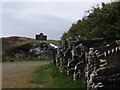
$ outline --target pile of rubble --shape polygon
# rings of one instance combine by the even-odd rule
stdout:
[[[19,48],[15,49],[16,50],[13,55],[14,55],[15,58],[34,58],[32,57],[43,59],[51,59],[55,58],[55,54],[57,46],[53,45],[55,44],[44,42],[34,42],[30,43],[26,44],[28,45],[24,45]]]

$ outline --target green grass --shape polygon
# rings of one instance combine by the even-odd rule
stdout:
[[[47,61],[49,59],[45,59],[33,58],[4,58],[4,59],[8,60],[4,62],[10,62],[10,60],[14,60],[14,62],[21,61]]]
[[[54,44],[59,43],[60,43],[60,40],[47,40],[47,42]]]
[[[85,86],[82,81],[83,80],[79,80],[73,81],[71,77],[69,76],[67,76],[60,72],[59,71],[55,66],[51,63],[52,64],[44,65],[38,69],[34,72],[32,78],[33,76],[33,80],[44,81],[46,81],[46,83],[34,84],[33,85],[34,87],[39,88],[85,88]]]
[[[59,40],[41,40],[43,41],[39,40],[35,40],[32,42],[46,42],[54,44],[62,42]]]

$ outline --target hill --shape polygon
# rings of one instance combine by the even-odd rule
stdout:
[[[8,37],[0,38],[1,40],[0,41],[2,41],[2,51],[1,50],[0,53],[2,52],[2,57],[4,58],[7,57],[11,57],[15,56],[15,54],[19,52],[19,54],[22,50],[22,54],[19,55],[20,56],[21,55],[25,57],[27,57],[27,55],[31,48],[33,48],[33,47],[30,46],[33,44],[35,45],[34,49],[36,47],[40,48],[38,47],[42,46],[39,44],[45,44],[43,43],[48,44],[46,43],[50,44],[49,43],[51,44],[49,45],[55,46],[53,45],[60,46],[60,40],[49,40],[45,41],[37,40],[30,38],[25,37],[11,36],[12,37]],[[51,50],[49,50],[48,53],[49,54],[50,54]],[[46,56],[42,54],[43,55],[39,57]],[[32,57],[34,56],[28,55]],[[50,47],[52,46],[48,46]],[[18,57],[18,55],[16,56]],[[49,56],[50,56],[50,55],[47,55]]]
[[[2,51],[3,53],[10,48],[13,47],[21,45],[34,41],[34,39],[25,37],[12,36],[10,37],[6,37],[0,38],[0,41],[2,41]]]
[[[13,36],[9,37],[6,37],[0,38],[0,43],[2,43],[2,48],[3,52],[12,47],[18,46],[21,45],[32,42],[42,42],[40,40],[36,40],[32,38],[24,37]],[[51,43],[57,45],[59,45],[60,41],[61,40],[48,40],[45,42]]]

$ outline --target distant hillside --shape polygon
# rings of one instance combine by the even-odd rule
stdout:
[[[60,45],[60,40],[49,40],[45,41],[37,40],[31,38],[23,37],[14,36],[13,38],[13,36],[11,37],[2,38],[2,53],[3,51],[2,57],[5,58],[9,58],[7,57],[14,58],[35,58],[46,59],[50,58],[49,59],[54,57],[55,48],[59,47]]]
[[[13,47],[19,46],[25,44],[32,42],[42,42],[40,40],[36,40],[32,38],[25,37],[11,36],[12,37],[8,37],[0,38],[0,42],[2,38],[2,51],[3,53],[7,50]],[[59,46],[60,42],[60,40],[47,40],[48,43],[51,43]]]
[[[3,52],[12,47],[14,47],[20,45],[21,45],[34,41],[34,39],[25,37],[11,36],[13,37],[8,37],[0,38],[1,39],[2,39],[2,49]],[[0,40],[0,41],[1,41],[1,40]]]

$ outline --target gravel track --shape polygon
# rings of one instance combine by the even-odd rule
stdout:
[[[21,61],[21,62],[5,63],[2,64],[2,88],[30,88],[33,86],[30,87],[30,83],[28,82],[32,79],[31,75],[36,69],[45,64],[48,64],[53,61]]]

